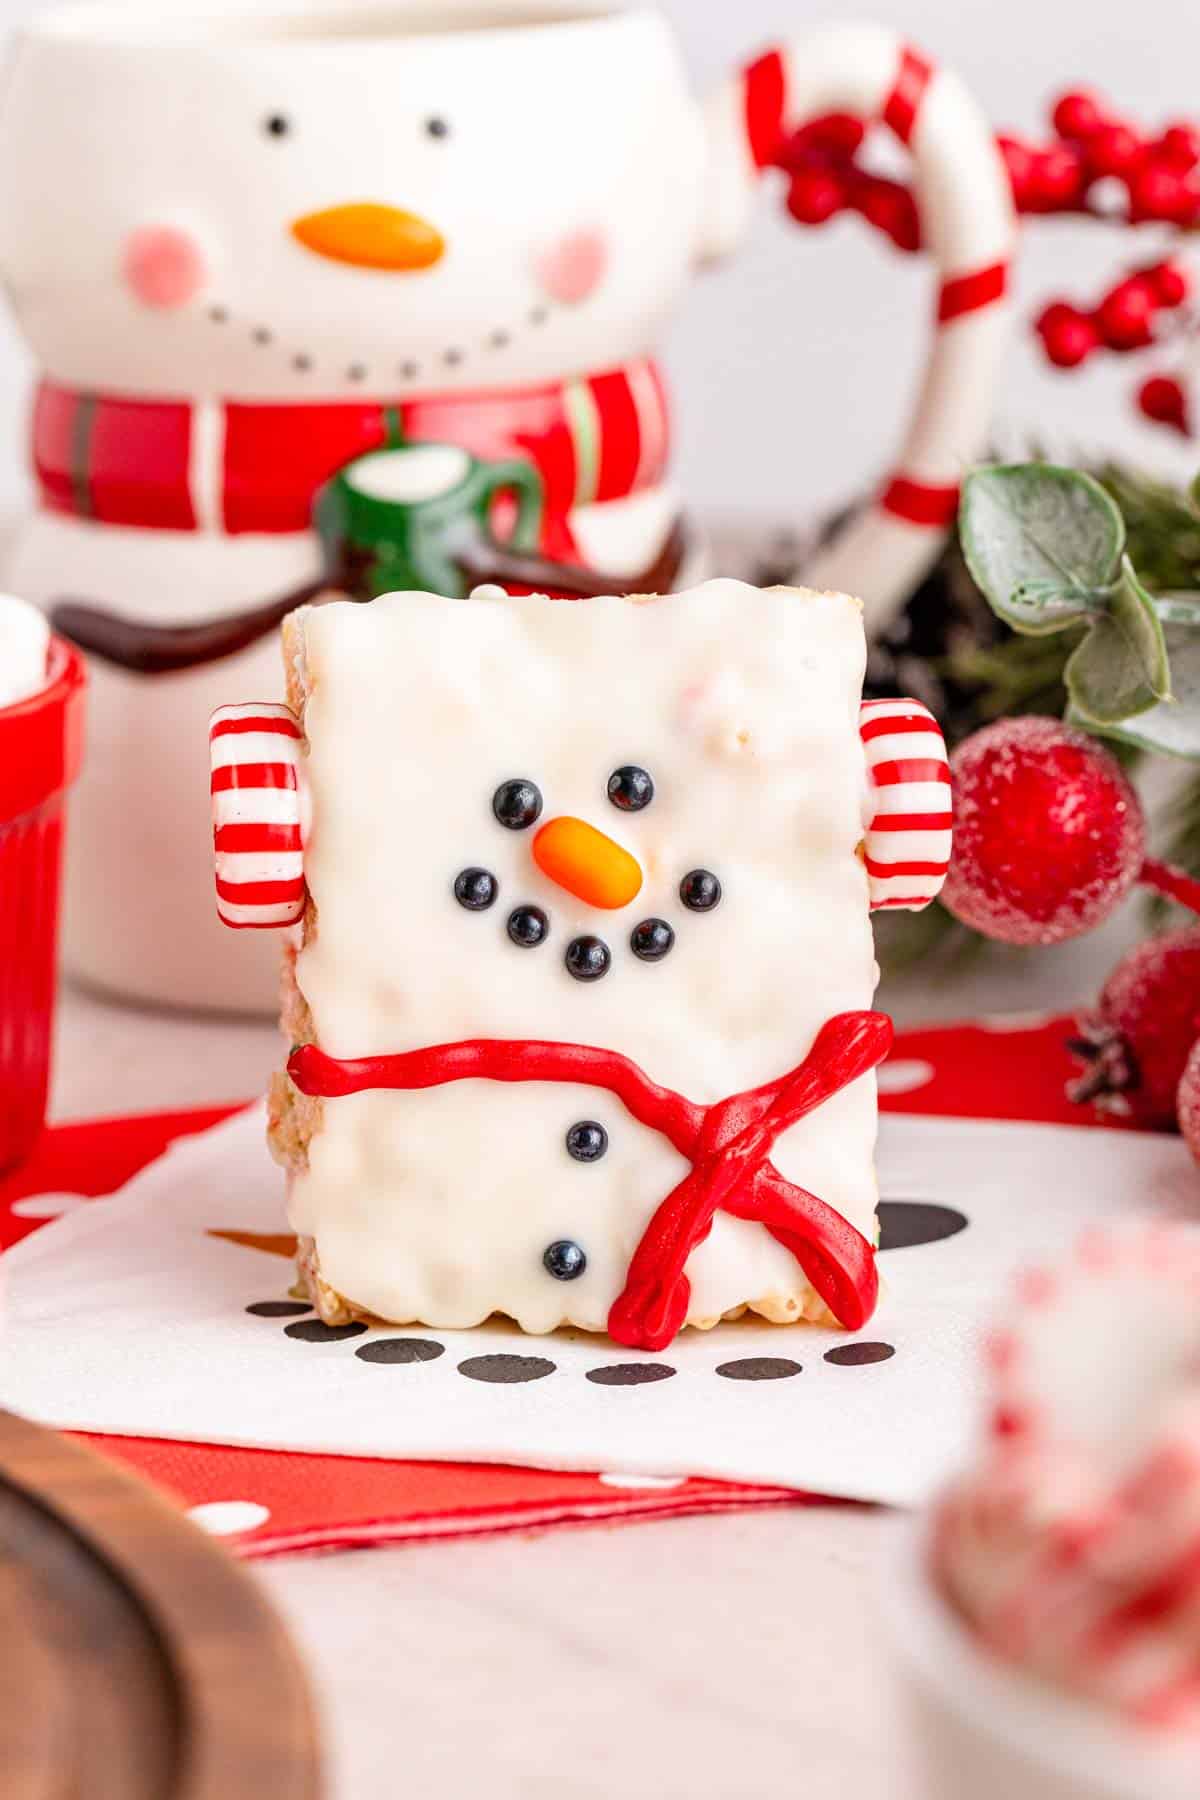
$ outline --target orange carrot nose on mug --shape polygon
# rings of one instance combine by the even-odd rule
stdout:
[[[82,749],[86,679],[80,655],[62,640],[38,634],[40,622],[25,629],[33,610],[0,595],[0,1172],[20,1161],[30,1151],[43,1125],[48,1085],[56,977],[61,846],[66,793],[78,773]],[[38,660],[32,671],[19,665],[32,656]],[[23,621],[13,627],[19,605]]]

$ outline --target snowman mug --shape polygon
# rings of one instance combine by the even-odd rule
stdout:
[[[521,490],[516,509],[470,513],[499,579],[569,593],[663,589],[695,580],[703,558],[671,486],[666,395],[652,351],[694,268],[732,252],[745,231],[755,192],[804,122],[838,113],[881,124],[906,147],[937,292],[925,379],[892,476],[803,574],[862,595],[873,623],[913,585],[953,515],[958,479],[984,433],[1004,332],[1014,218],[1008,181],[987,123],[958,80],[885,28],[836,26],[761,53],[701,105],[690,95],[672,32],[654,10],[568,9],[535,1],[276,8],[266,0],[202,0],[178,19],[143,0],[50,8],[19,35],[0,97],[0,274],[40,370],[31,437],[38,507],[16,538],[6,584],[47,606],[90,657],[92,733],[68,863],[66,953],[72,968],[98,986],[147,1000],[203,1006],[273,1005],[274,959],[254,933],[223,934],[204,897],[210,849],[198,752],[208,714],[228,692],[282,690],[273,626],[289,603],[334,584],[359,594],[378,587],[381,543],[408,546],[386,579],[462,583],[461,509],[445,509],[460,546],[425,531],[438,506],[378,495],[367,509],[353,470],[394,444],[465,453],[475,482]],[[322,549],[321,526],[367,537],[339,569]]]

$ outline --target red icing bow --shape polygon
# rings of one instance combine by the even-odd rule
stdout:
[[[608,1335],[629,1347],[658,1351],[670,1344],[687,1317],[691,1288],[684,1268],[692,1250],[708,1236],[716,1210],[760,1223],[794,1256],[817,1293],[844,1327],[857,1330],[872,1316],[878,1285],[873,1246],[829,1205],[781,1176],[768,1158],[779,1135],[884,1059],[892,1043],[892,1021],[880,1012],[843,1013],[826,1021],[804,1061],[778,1079],[705,1107],[653,1082],[627,1057],[594,1047],[523,1039],[466,1040],[393,1055],[337,1060],[310,1043],[292,1052],[287,1071],[302,1093],[333,1098],[371,1089],[421,1089],[460,1080],[561,1082],[607,1089],[637,1121],[665,1136],[692,1167],[656,1209],[630,1261],[624,1288],[609,1312]]]

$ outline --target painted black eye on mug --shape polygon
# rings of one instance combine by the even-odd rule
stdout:
[[[529,828],[540,816],[543,809],[543,797],[538,787],[526,778],[514,778],[505,781],[496,788],[492,800],[492,810],[497,821],[508,830],[523,830]]]
[[[635,765],[622,765],[610,775],[607,785],[607,794],[611,803],[620,810],[627,812],[640,811],[650,804],[654,796],[654,786],[652,778],[645,769]]]

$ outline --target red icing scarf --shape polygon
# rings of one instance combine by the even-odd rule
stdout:
[[[280,533],[308,531],[316,490],[353,458],[396,441],[453,443],[487,462],[521,458],[539,470],[545,491],[541,554],[558,561],[580,561],[567,518],[573,507],[625,497],[664,480],[669,436],[664,389],[655,364],[644,359],[599,374],[519,389],[335,402],[197,402],[83,392],[42,380],[33,413],[33,462],[43,508],[107,524],[165,530]]]
[[[760,1223],[794,1256],[817,1293],[844,1327],[857,1330],[871,1317],[879,1291],[874,1250],[863,1236],[826,1203],[781,1176],[768,1157],[780,1134],[884,1059],[892,1043],[892,1021],[880,1012],[838,1014],[823,1026],[805,1060],[776,1080],[705,1107],[651,1081],[636,1064],[616,1053],[588,1046],[518,1039],[468,1040],[400,1054],[337,1060],[310,1043],[292,1052],[287,1073],[304,1094],[335,1098],[370,1089],[422,1089],[468,1078],[510,1082],[563,1082],[607,1089],[639,1123],[662,1134],[692,1166],[656,1209],[630,1261],[624,1289],[609,1311],[608,1335],[626,1346],[658,1351],[670,1344],[688,1316],[690,1285],[684,1267],[693,1249],[707,1237],[717,1210]]]

